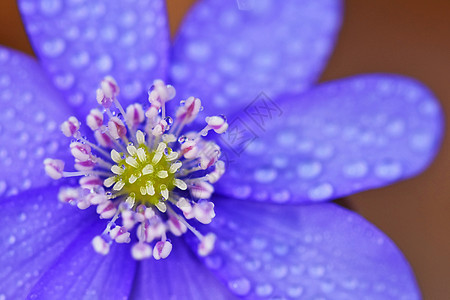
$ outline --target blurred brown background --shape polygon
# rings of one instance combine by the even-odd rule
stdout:
[[[392,72],[412,76],[424,82],[437,94],[448,116],[450,115],[450,0],[381,0],[373,1],[347,0],[346,5],[346,16],[336,50],[322,77],[322,81],[339,78],[359,73],[370,72]],[[393,239],[405,254],[414,269],[425,299],[449,299],[450,291],[450,185],[446,183],[449,179],[450,155],[450,139],[446,139],[440,154],[432,166],[420,177],[403,182],[387,188],[362,193],[351,198],[351,206],[376,225]],[[14,0],[0,0],[0,43],[33,54],[32,50],[28,41]],[[195,0],[168,0],[172,34],[174,34],[185,13]]]

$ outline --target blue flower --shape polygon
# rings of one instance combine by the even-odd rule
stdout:
[[[187,17],[170,51],[164,0],[106,1],[45,1],[19,0],[19,6],[40,63],[11,49],[0,48],[0,102],[1,175],[0,182],[2,220],[0,270],[0,299],[123,299],[212,299],[255,298],[410,299],[420,298],[420,293],[408,263],[393,243],[372,225],[354,213],[324,201],[379,187],[416,175],[431,162],[440,144],[443,118],[439,105],[431,92],[418,82],[401,76],[380,74],[358,76],[322,84],[315,83],[332,49],[341,20],[342,3],[338,0],[310,1],[256,1],[249,10],[239,10],[236,1],[203,0],[197,3]],[[113,244],[107,256],[98,255],[92,248],[90,241],[106,227],[93,210],[82,211],[56,201],[59,185],[45,177],[42,162],[45,157],[57,157],[66,162],[73,161],[57,127],[69,116],[84,117],[92,107],[98,82],[106,75],[112,75],[121,85],[122,102],[129,104],[145,96],[147,85],[157,78],[168,79],[177,88],[179,97],[185,99],[192,95],[204,100],[204,115],[223,114],[228,115],[229,130],[220,140],[229,168],[216,186],[213,199],[217,216],[210,225],[194,224],[200,232],[213,232],[217,237],[216,247],[210,255],[200,258],[188,248],[198,246],[190,239],[172,238],[173,252],[164,260],[134,260],[130,254],[130,246]]]

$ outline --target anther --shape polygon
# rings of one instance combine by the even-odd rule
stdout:
[[[154,169],[153,165],[149,164],[147,165],[142,169],[142,173],[143,175],[147,175],[153,173]]]
[[[86,119],[86,122],[89,128],[94,131],[100,128],[103,124],[103,114],[100,110],[96,109],[92,109]]]
[[[216,235],[213,234],[213,233],[209,233],[203,237],[198,247],[198,252],[200,256],[206,256],[214,249],[214,245],[216,240]]]
[[[111,168],[111,172],[117,175],[122,175],[124,173],[124,169],[119,167],[120,166],[114,165]]]
[[[61,128],[62,133],[67,137],[70,137],[75,135],[75,133],[77,133],[80,127],[80,123],[76,117],[72,116],[68,118],[68,120],[62,123]]]
[[[111,157],[114,162],[119,163],[122,159],[122,158],[118,152],[114,149],[112,150],[111,151]]]
[[[116,139],[116,140],[120,138],[125,138],[127,133],[127,132],[126,128],[124,124],[120,119],[116,117],[111,117],[108,123],[109,132],[112,138]]]
[[[46,174],[53,179],[57,180],[63,177],[64,166],[64,162],[61,160],[48,158],[44,160],[44,165]]]
[[[127,164],[134,167],[134,168],[138,168],[139,166],[138,162],[137,161],[134,157],[128,156],[125,161],[126,161]]]
[[[105,241],[101,236],[96,236],[92,241],[92,245],[95,251],[100,254],[105,255],[107,255],[109,252],[110,248],[110,244]]]
[[[153,250],[153,257],[157,260],[167,258],[170,253],[172,249],[172,244],[168,241],[161,241],[157,242]]]
[[[113,190],[118,191],[119,191],[125,186],[125,182],[121,179],[115,183],[113,187]]]

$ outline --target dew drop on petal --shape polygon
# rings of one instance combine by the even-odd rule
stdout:
[[[381,162],[375,166],[375,175],[381,179],[392,180],[398,179],[401,176],[402,172],[402,167],[400,163],[395,161],[390,160],[386,160]]]
[[[255,288],[256,294],[261,297],[266,297],[271,295],[273,291],[273,287],[272,285],[268,283],[263,283],[265,284],[258,284]]]
[[[312,187],[308,192],[308,196],[309,196],[311,200],[323,200],[327,199],[331,197],[334,191],[334,189],[332,185],[328,183],[322,183]]]
[[[269,168],[263,168],[255,170],[254,175],[255,178],[258,182],[263,183],[268,183],[273,181],[277,176],[277,172],[275,169]]]
[[[297,172],[300,177],[304,179],[311,179],[316,177],[320,174],[322,170],[322,166],[320,162],[316,161],[311,161],[307,162],[304,162],[300,163],[297,167]]]
[[[228,281],[228,286],[232,292],[239,296],[244,296],[248,294],[250,292],[251,288],[251,284],[249,280],[246,278],[242,277],[240,278]]]

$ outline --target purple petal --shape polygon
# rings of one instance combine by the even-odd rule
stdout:
[[[68,141],[64,139],[58,126],[71,114],[67,106],[62,102],[61,97],[46,77],[44,72],[35,60],[21,53],[6,48],[0,47],[0,146],[0,168],[4,171],[0,172],[0,195],[15,194],[19,191],[47,185],[51,180],[44,174],[43,161],[46,157],[68,158],[68,156],[62,157],[58,156],[59,151]]]
[[[171,69],[172,80],[181,97],[195,96],[207,102],[204,109],[207,114],[227,114],[242,109],[252,102],[257,95],[263,91],[271,97],[283,92],[302,92],[309,88],[317,79],[323,69],[335,42],[336,35],[341,23],[341,0],[314,1],[277,0],[253,1],[253,6],[245,10],[239,5],[241,1],[204,0],[199,2],[188,15],[175,42],[173,55],[174,63]]]
[[[190,300],[211,299],[211,295],[214,295],[214,299],[221,300],[230,300],[235,298],[226,288],[198,259],[184,243],[178,239],[173,239],[173,249],[168,258],[160,261],[156,261],[152,259],[145,260],[139,263],[135,283],[131,297],[133,299],[145,300],[154,299],[183,299]]]
[[[222,278],[232,292],[246,299],[274,298],[279,299],[301,298],[306,299],[419,299],[420,295],[411,269],[404,257],[392,241],[372,225],[356,214],[333,204],[297,205],[282,206],[273,204],[262,204],[222,198],[216,202],[217,216],[210,226],[201,227],[203,232],[211,231],[217,235],[216,247],[212,254],[205,258],[205,263]]]
[[[167,55],[169,44],[165,3],[163,0],[113,1],[60,1],[46,0],[37,2],[33,0],[20,0],[19,5],[27,31],[35,51],[51,77],[55,86],[63,92],[71,106],[79,108],[81,112],[85,112],[95,104],[95,91],[104,75],[113,75],[121,88],[121,102],[125,104],[144,94],[154,78],[165,78],[168,60]]]
[[[228,170],[217,185],[218,192],[240,198],[250,198],[263,201],[290,202],[322,201],[340,197],[364,190],[380,187],[402,179],[408,178],[422,171],[431,162],[439,148],[443,129],[443,119],[440,107],[433,94],[421,84],[411,79],[392,75],[365,75],[323,84],[316,89],[301,96],[285,96],[275,102],[263,97],[249,110],[230,123],[229,133],[223,136],[225,157],[229,162]],[[236,139],[237,129],[245,132]],[[248,128],[253,128],[254,135],[248,135]]]
[[[136,262],[132,259],[129,245],[113,244],[108,255],[103,256],[94,251],[91,242],[94,236],[100,234],[106,226],[105,222],[96,221],[93,225],[86,229],[77,238],[48,270],[40,279],[30,292],[29,297],[32,299],[128,299],[135,273]],[[96,220],[96,217],[92,217],[91,220]]]
[[[81,213],[78,209],[58,202],[57,197],[58,187],[47,187],[39,189],[32,189],[15,196],[0,200],[0,208],[2,215],[2,225],[0,229],[0,253],[0,292],[7,299],[24,299],[32,287],[68,246],[76,240],[80,233],[91,225],[88,221],[94,215],[86,212]]]

